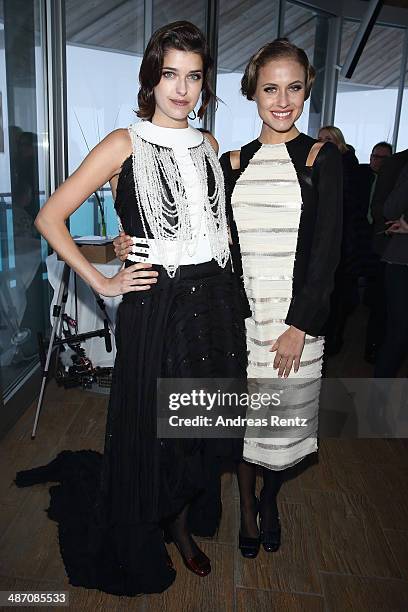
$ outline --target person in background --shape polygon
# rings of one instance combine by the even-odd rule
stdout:
[[[385,232],[387,242],[383,251],[382,260],[384,267],[384,284],[386,311],[385,332],[384,340],[379,348],[375,364],[374,377],[379,378],[392,378],[397,376],[400,367],[408,351],[408,206],[408,149],[393,156],[384,168],[384,176],[383,181],[392,180],[399,171],[394,187],[385,200],[383,210],[383,215],[389,228]],[[401,168],[402,163],[406,164]]]
[[[330,315],[326,325],[326,338],[325,355],[330,356],[339,352],[343,344],[343,335],[348,316],[356,305],[358,301],[358,295],[356,261],[356,240],[355,223],[357,212],[358,174],[359,163],[352,146],[346,144],[344,136],[339,128],[330,125],[320,128],[318,135],[319,142],[331,142],[336,145],[341,154],[343,170],[343,229],[340,262],[336,272],[334,290],[331,297]]]
[[[370,155],[370,161],[366,164],[360,164],[359,169],[359,194],[361,209],[371,226],[373,221],[371,210],[371,204],[379,172],[385,160],[389,158],[393,154],[392,145],[387,142],[383,141],[378,143],[374,146]]]
[[[360,164],[359,173],[358,217],[356,227],[357,249],[357,263],[358,275],[363,279],[365,288],[363,301],[369,309],[369,317],[366,334],[364,354],[366,361],[374,364],[376,348],[383,336],[384,330],[383,322],[385,318],[385,302],[380,298],[383,294],[383,268],[384,264],[373,250],[372,246],[373,234],[373,220],[371,206],[379,172],[385,160],[392,156],[392,145],[384,141],[378,143],[373,147],[368,164]]]

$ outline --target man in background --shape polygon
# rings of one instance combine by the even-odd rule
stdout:
[[[383,215],[387,220],[387,233],[390,237],[387,242],[382,258],[385,265],[386,328],[384,341],[377,352],[374,376],[378,378],[393,378],[398,375],[398,371],[408,353],[408,211],[408,149],[394,156],[386,172],[392,173],[394,164],[400,171],[393,189],[384,202]],[[405,165],[401,168],[401,163],[405,160]]]
[[[365,358],[369,363],[374,363],[376,350],[381,342],[384,334],[385,304],[383,293],[383,264],[379,255],[373,249],[373,238],[374,230],[372,209],[373,199],[379,173],[384,163],[392,154],[392,148],[391,144],[383,141],[376,144],[372,150],[369,164],[359,164],[359,182],[358,203],[359,207],[356,232],[358,276],[365,278],[365,287],[364,302],[370,310],[365,343]]]
[[[398,183],[402,172],[408,161],[408,149],[395,154],[385,161],[378,175],[375,191],[371,204],[371,209],[373,220],[373,249],[378,258],[379,264],[378,268],[379,272],[376,278],[373,299],[373,304],[370,313],[367,334],[376,345],[377,352],[384,340],[386,319],[385,282],[385,269],[386,265],[383,259],[389,243],[392,238],[387,232],[389,228],[387,221],[391,218],[386,216],[384,206],[388,198]]]

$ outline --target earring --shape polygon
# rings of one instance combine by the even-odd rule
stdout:
[[[188,118],[191,120],[195,120],[197,116],[195,109],[193,109],[194,117],[190,117],[190,115],[188,115]]]

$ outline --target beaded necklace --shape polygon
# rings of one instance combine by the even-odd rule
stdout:
[[[169,276],[173,278],[180,263],[183,251],[193,252],[196,244],[192,243],[192,230],[188,204],[182,179],[171,147],[158,146],[142,138],[137,132],[135,124],[128,128],[132,141],[133,174],[136,198],[145,237],[148,237],[147,225],[155,240],[158,253]],[[201,144],[189,149],[192,160],[196,168],[202,194],[204,221],[213,257],[221,267],[225,267],[229,254],[228,236],[225,206],[225,196],[224,177],[215,152],[205,137]],[[214,193],[209,197],[207,179],[207,163],[212,172],[215,180]],[[165,241],[175,242],[177,246],[170,257]]]

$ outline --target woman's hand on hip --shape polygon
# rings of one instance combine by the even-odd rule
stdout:
[[[404,217],[404,215],[402,215],[399,220],[385,222],[387,223],[385,224],[390,226],[385,230],[386,235],[387,234],[397,234],[395,233],[403,234],[407,234],[408,232],[408,224]]]
[[[157,283],[158,271],[151,270],[153,264],[141,263],[134,263],[136,264],[123,269],[111,278],[106,278],[99,292],[102,296],[112,297],[135,291],[145,291],[150,289],[151,285]]]
[[[270,351],[276,353],[273,365],[274,369],[279,369],[278,374],[281,377],[288,377],[293,366],[295,374],[298,370],[300,365],[300,361],[304,346],[306,333],[292,326],[290,326],[284,333],[280,335],[271,348]]]
[[[128,235],[121,231],[119,235],[114,239],[113,243],[116,257],[123,261],[127,260],[127,256],[131,251],[133,243],[132,238]]]

